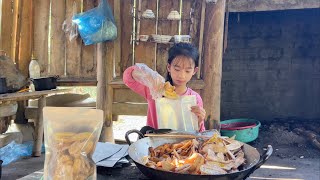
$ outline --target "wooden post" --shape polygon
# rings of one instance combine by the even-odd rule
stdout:
[[[104,112],[104,122],[100,138],[100,141],[105,142],[109,142],[114,143],[113,128],[112,129],[113,118],[112,114],[113,94],[113,89],[111,83],[113,79],[114,73],[114,66],[115,59],[120,57],[119,53],[121,53],[119,43],[121,33],[119,33],[121,29],[118,28],[118,39],[114,41],[101,44],[100,42],[97,46],[97,79],[98,83],[97,85],[98,89],[97,96],[97,109],[102,109]],[[115,19],[119,21],[121,20],[120,5],[121,5],[120,1],[115,1],[109,0],[110,7],[113,7]],[[120,27],[120,23],[118,21],[117,27]]]
[[[216,4],[211,3],[207,3],[206,8],[206,13],[204,38],[204,53],[203,57],[204,61],[203,68],[203,77],[205,84],[205,88],[201,92],[205,110],[210,118],[209,124],[209,128],[212,129],[215,121],[220,122],[220,108],[221,88],[222,66],[223,38],[224,29],[224,25],[225,7],[226,3],[225,0],[218,0]]]
[[[112,124],[112,96],[113,94],[111,85],[107,85],[107,82],[109,82],[110,76],[110,69],[113,69],[111,68],[107,68],[109,64],[113,62],[112,59],[107,59],[105,54],[105,50],[109,54],[113,54],[113,52],[108,49],[106,50],[105,45],[104,43],[101,43],[97,44],[97,82],[98,80],[97,87],[97,109],[100,109],[104,111],[104,123],[102,129],[101,135],[99,141],[106,142],[110,142],[114,143]]]
[[[42,96],[38,101],[38,118],[35,124],[35,139],[33,149],[33,156],[37,157],[41,156],[41,150],[43,138],[44,129],[43,120],[43,109],[46,105],[46,96]]]

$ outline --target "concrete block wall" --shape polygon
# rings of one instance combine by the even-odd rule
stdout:
[[[295,120],[297,121],[320,120],[320,9],[306,9],[302,10],[295,10],[241,13],[230,13],[229,19],[228,46],[223,58],[223,67],[221,97],[221,120],[236,118],[254,118],[262,121],[280,121]]]

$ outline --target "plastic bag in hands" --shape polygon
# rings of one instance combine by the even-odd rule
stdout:
[[[82,13],[74,15],[72,19],[72,21],[78,25],[78,29],[81,37],[83,40],[85,45],[89,45],[97,43],[116,39],[117,35],[117,29],[115,21],[110,8],[106,0],[101,0],[99,6]]]
[[[158,98],[161,98],[164,93],[164,87],[165,79],[157,72],[151,69],[146,65],[142,63],[136,63],[135,69],[137,77],[135,77],[135,80],[144,85],[148,87],[151,95],[154,100]]]
[[[96,166],[92,158],[101,130],[103,122],[103,111],[94,109],[83,108],[49,107],[45,107],[43,111],[44,121],[44,132],[45,148],[46,152],[45,156],[44,175],[44,180],[59,179],[82,179],[91,180],[96,179]]]

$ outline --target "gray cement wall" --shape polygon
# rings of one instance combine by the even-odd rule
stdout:
[[[288,119],[299,120],[320,120],[320,9],[306,9],[304,10],[294,10],[263,12],[241,13],[230,13],[228,40],[228,46],[223,58],[222,92],[221,111],[221,120],[236,118],[253,118],[263,121],[287,121]]]

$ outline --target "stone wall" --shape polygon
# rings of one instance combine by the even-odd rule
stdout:
[[[301,120],[320,120],[320,9],[307,9],[305,10],[294,10],[262,12],[242,13],[230,13],[229,20],[228,45],[223,58],[222,96],[221,107],[221,120],[236,118],[253,118],[263,121],[287,121],[288,119]]]

